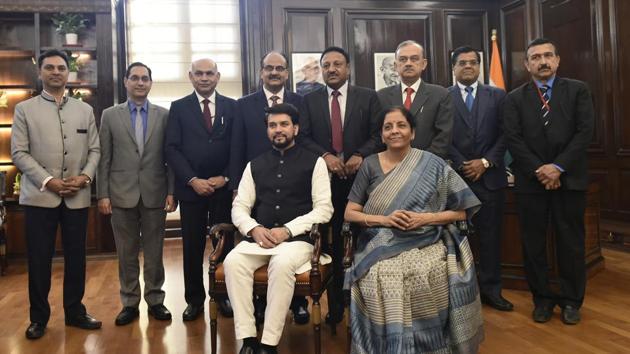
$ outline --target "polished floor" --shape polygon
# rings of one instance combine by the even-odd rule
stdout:
[[[181,262],[181,244],[179,240],[168,240],[165,247],[166,280],[165,289],[167,294],[165,304],[175,316],[169,323],[148,319],[145,304],[141,304],[141,319],[127,326],[117,328],[113,322],[119,310],[117,263],[115,258],[91,259],[88,263],[86,292],[84,302],[92,315],[103,321],[103,328],[93,332],[64,326],[61,292],[63,277],[63,263],[54,263],[53,285],[50,296],[52,313],[45,337],[33,342],[25,339],[24,332],[28,324],[28,300],[26,268],[23,261],[13,261],[6,276],[0,278],[0,354],[36,353],[209,353],[211,348],[207,310],[205,318],[189,323],[182,323],[181,314],[185,307]],[[561,323],[558,308],[553,319],[548,324],[536,324],[530,320],[531,309],[529,292],[520,291],[505,291],[504,295],[515,303],[516,309],[513,313],[503,313],[484,307],[486,337],[480,353],[546,353],[550,354],[609,353],[630,353],[630,254],[605,249],[606,269],[590,280],[588,284],[582,323],[576,326],[566,326]],[[314,353],[311,327],[288,324],[280,344],[280,353]],[[238,343],[234,341],[233,321],[219,317],[219,353],[237,353]],[[329,329],[324,327],[322,332],[323,354],[345,353],[346,338],[340,326],[338,336],[332,336]]]

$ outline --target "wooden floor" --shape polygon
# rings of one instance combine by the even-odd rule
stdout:
[[[171,322],[148,320],[146,312],[146,304],[142,303],[140,319],[128,326],[116,327],[113,322],[120,309],[118,289],[117,261],[112,257],[105,259],[93,259],[88,262],[86,294],[83,301],[92,315],[103,321],[103,328],[94,332],[64,326],[62,299],[63,263],[54,263],[53,285],[50,296],[52,313],[45,337],[33,342],[24,338],[24,331],[29,323],[29,311],[26,268],[23,262],[13,260],[7,275],[0,278],[0,353],[177,353],[210,353],[209,325],[207,311],[204,319],[184,324],[180,317],[185,307],[181,260],[181,244],[179,240],[168,240],[165,247],[166,281],[166,305],[175,316]],[[486,338],[481,349],[481,353],[553,353],[630,353],[630,254],[605,249],[606,269],[590,280],[582,313],[583,319],[578,326],[566,326],[561,323],[558,308],[551,322],[538,325],[531,320],[530,294],[522,291],[505,291],[504,295],[515,304],[516,310],[511,313],[503,313],[484,307]],[[311,327],[288,324],[280,344],[280,353],[313,353]],[[219,317],[219,353],[236,353],[238,346],[234,339],[233,321]],[[344,329],[339,327],[339,335],[332,337],[328,328],[323,328],[323,353],[343,353],[346,345]]]

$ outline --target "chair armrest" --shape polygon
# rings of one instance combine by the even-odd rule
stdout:
[[[348,269],[352,265],[354,254],[354,249],[353,234],[351,230],[349,222],[344,222],[342,228],[341,234],[343,237],[344,246],[344,250],[343,265],[344,269]]]
[[[309,233],[310,238],[314,241],[314,245],[313,252],[311,258],[311,265],[312,269],[316,269],[319,270],[319,262],[321,253],[322,241],[321,233],[319,231],[319,224],[313,224]]]
[[[236,231],[235,225],[224,223],[213,225],[210,231],[210,237],[218,240],[217,244],[213,251],[210,255],[208,259],[211,267],[216,265],[223,252],[226,237],[233,238]]]

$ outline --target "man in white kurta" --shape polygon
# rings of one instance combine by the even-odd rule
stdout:
[[[306,234],[314,223],[327,223],[331,217],[333,210],[331,199],[330,182],[325,163],[322,158],[295,144],[295,137],[298,132],[298,113],[294,106],[287,104],[280,104],[266,109],[267,132],[273,146],[272,150],[261,155],[247,165],[239,185],[237,194],[232,207],[232,220],[244,237],[243,241],[229,253],[224,262],[227,291],[233,306],[236,338],[243,340],[242,354],[275,353],[284,325],[293,294],[296,274],[306,271],[311,267],[309,262],[313,247],[310,237]],[[255,270],[267,263],[269,279],[263,336],[260,345],[256,338],[256,329],[252,299],[253,287],[253,275]]]

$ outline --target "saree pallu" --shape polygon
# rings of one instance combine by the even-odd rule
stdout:
[[[352,341],[352,353],[476,353],[483,338],[483,322],[473,259],[467,239],[461,235],[454,225],[425,226],[417,230],[406,231],[390,228],[375,227],[366,229],[358,238],[353,266],[346,273],[344,288],[351,291],[350,322]],[[364,213],[376,215],[387,215],[396,210],[406,210],[418,212],[435,212],[447,210],[466,210],[469,218],[478,210],[480,203],[462,179],[440,157],[413,148],[402,162],[373,190],[364,206]]]

